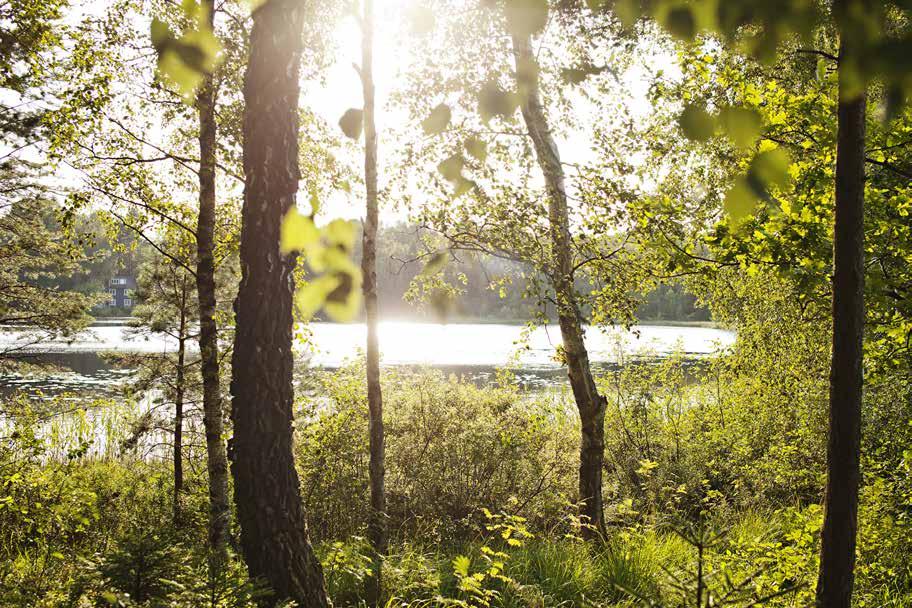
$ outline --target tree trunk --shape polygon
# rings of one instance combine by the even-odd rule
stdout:
[[[850,607],[854,574],[860,463],[864,304],[864,231],[863,227],[866,99],[864,93],[852,97],[840,77],[835,189],[834,262],[832,311],[833,321],[829,424],[827,451],[827,478],[819,573],[816,595],[817,606],[821,608],[846,608]],[[852,56],[851,43],[844,34],[841,38],[839,60],[841,64]]]
[[[298,162],[298,111],[300,58],[305,4],[296,0],[270,0],[255,9],[244,89],[245,107],[243,148],[245,183],[240,252],[242,276],[236,303],[236,332],[232,363],[232,468],[242,548],[251,577],[260,577],[272,587],[271,603],[290,598],[301,608],[323,608],[328,606],[321,567],[310,547],[293,455],[292,310],[296,256],[280,253],[280,229],[285,213],[294,205],[300,177]]]
[[[366,600],[369,606],[379,605],[381,589],[382,558],[387,548],[384,478],[385,445],[382,409],[382,394],[380,380],[378,334],[378,302],[376,272],[376,242],[378,227],[377,175],[377,137],[375,119],[374,85],[372,71],[373,21],[373,0],[364,0],[361,78],[363,87],[365,148],[364,169],[366,192],[366,214],[363,231],[362,269],[367,331],[366,358],[366,371],[369,417],[369,468],[371,515],[369,526],[369,534],[374,554],[373,576],[366,579]]]
[[[227,539],[229,532],[231,515],[229,501],[227,452],[223,437],[223,414],[221,397],[218,330],[215,318],[216,306],[216,293],[214,261],[214,236],[216,197],[216,149],[215,86],[211,75],[206,77],[198,95],[200,164],[199,171],[199,207],[196,233],[197,249],[196,281],[200,319],[199,342],[200,350],[209,491],[209,573],[212,580],[217,578],[227,560]],[[203,9],[208,10],[210,26],[214,24],[214,8],[212,0],[203,0]]]
[[[581,421],[581,433],[579,483],[580,515],[588,526],[583,529],[584,538],[595,538],[604,527],[602,501],[602,473],[604,453],[604,422],[606,401],[598,392],[593,377],[585,344],[581,316],[573,285],[573,257],[563,170],[557,146],[551,134],[539,94],[538,66],[531,48],[530,36],[512,36],[517,73],[522,75],[522,81],[517,77],[517,85],[523,92],[521,111],[547,186],[549,205],[548,209],[551,243],[551,256],[549,274],[557,301],[557,310],[569,379]]]
[[[173,438],[173,470],[174,482],[173,505],[173,521],[178,526],[182,521],[181,496],[183,488],[182,434],[183,430],[185,379],[186,325],[186,310],[185,301],[182,301],[180,316],[178,338],[177,365],[175,383],[175,414]],[[186,288],[182,294],[186,295]]]

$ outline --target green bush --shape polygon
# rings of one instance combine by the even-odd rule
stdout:
[[[504,509],[527,516],[537,528],[561,522],[567,503],[575,493],[578,437],[574,417],[564,402],[496,386],[482,388],[432,370],[387,372],[384,377],[384,411],[386,435],[386,485],[389,529],[394,537],[425,543],[451,543],[467,539],[477,527],[481,508]],[[366,395],[361,367],[349,367],[321,380],[319,395],[306,401],[306,416],[297,424],[297,455],[310,528],[318,540],[339,539],[361,534],[368,518],[367,425]]]

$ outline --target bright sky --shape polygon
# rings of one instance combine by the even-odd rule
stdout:
[[[375,82],[380,156],[397,144],[392,139],[391,129],[403,126],[408,117],[404,109],[394,107],[389,101],[406,58],[412,49],[408,48],[409,32],[403,32],[403,15],[415,0],[375,0],[374,78]],[[361,63],[361,32],[355,17],[348,16],[337,26],[334,36],[337,46],[336,60],[322,81],[304,82],[301,102],[308,105],[334,129],[340,116],[349,108],[360,108],[362,104],[361,82],[352,64]],[[635,113],[643,115],[650,111],[647,95],[652,69],[669,66],[646,66],[638,65],[620,75],[620,86],[631,94]],[[339,190],[323,203],[324,217],[360,218],[363,214],[363,197],[357,188],[350,193]],[[563,160],[571,162],[584,162],[593,158],[588,132],[574,132],[558,140]],[[108,3],[85,0],[77,5],[67,19],[74,22],[89,14],[100,14]],[[575,96],[573,109],[577,115],[587,117],[583,125],[600,119],[580,96]],[[356,168],[361,166],[361,145],[337,151],[339,156]],[[380,216],[388,223],[405,219],[403,214],[387,207]],[[71,179],[76,177],[64,165],[59,170],[60,178]],[[302,206],[307,207],[307,194],[302,194]],[[673,63],[670,57],[662,57],[662,63]],[[380,185],[385,182],[381,166]]]
[[[350,108],[360,108],[364,105],[360,78],[353,65],[361,65],[361,30],[354,17],[348,16],[337,27],[333,37],[338,47],[337,60],[330,68],[324,82],[305,82],[302,94],[302,103],[308,104],[313,111],[334,127],[344,112]],[[375,92],[376,120],[378,131],[378,145],[381,150],[392,143],[389,139],[388,126],[403,124],[407,117],[405,111],[389,106],[389,96],[396,84],[397,73],[400,66],[399,58],[403,51],[402,40],[397,34],[400,19],[399,14],[405,7],[408,0],[375,0],[375,24],[373,62]],[[323,202],[324,217],[343,217],[351,220],[363,217],[364,202],[356,189],[351,193],[337,191],[331,200]],[[383,218],[394,222],[405,218],[401,214],[391,217],[391,211],[384,211]],[[354,165],[360,166],[359,158]],[[380,183],[384,181],[381,174]]]
[[[410,53],[408,46],[409,32],[402,32],[403,16],[414,0],[375,0],[374,72],[380,157],[384,156],[383,149],[396,143],[390,139],[389,128],[402,126],[408,118],[406,112],[389,104],[390,94],[396,86],[400,68],[404,68],[402,58]],[[307,104],[330,124],[335,126],[345,109],[362,107],[362,95],[360,79],[351,64],[361,64],[361,30],[354,17],[346,17],[336,30],[334,38],[339,48],[338,60],[332,65],[324,82],[305,83],[301,102]],[[653,72],[657,67],[673,68],[673,57],[660,54],[659,59],[662,65],[636,65],[619,75],[620,85],[633,99],[632,111],[641,118],[652,110],[647,97]],[[593,159],[590,134],[586,131],[579,131],[557,139],[562,158],[566,162],[584,163]],[[342,217],[353,219],[362,217],[364,204],[356,189],[352,194],[340,191],[330,200],[323,203],[325,217]],[[580,116],[591,116],[592,122],[599,119],[590,103],[577,94],[574,99],[574,111]],[[403,213],[390,209],[385,209],[380,215],[386,224],[405,219]],[[384,182],[381,168],[380,182],[381,188]],[[361,166],[359,157],[355,166]]]

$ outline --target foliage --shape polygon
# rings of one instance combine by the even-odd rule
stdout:
[[[62,210],[47,198],[41,188],[15,164],[5,163],[0,168],[0,178],[4,193],[0,198],[0,293],[0,324],[22,326],[52,334],[68,334],[84,326],[88,322],[87,310],[94,299],[80,293],[58,289],[54,280],[77,269],[83,253],[67,235],[50,227]]]
[[[434,0],[385,22],[403,25],[393,50],[399,74],[377,91],[389,100],[391,124],[381,134],[379,200],[390,205],[379,240],[379,287],[382,312],[412,314],[407,303],[429,304],[448,317],[538,322],[554,317],[554,259],[569,258],[568,289],[591,325],[630,324],[646,317],[717,321],[738,334],[736,344],[719,355],[698,360],[683,353],[662,359],[618,353],[616,364],[602,369],[597,388],[607,399],[604,478],[606,537],[583,543],[579,519],[571,515],[577,497],[578,421],[567,390],[523,391],[508,373],[474,384],[432,369],[385,369],[387,527],[391,550],[384,556],[382,586],[386,606],[557,607],[735,605],[810,605],[818,566],[830,361],[837,105],[866,91],[864,432],[854,604],[862,607],[912,605],[912,108],[905,104],[910,88],[910,2]],[[199,110],[192,103],[199,84],[212,80],[218,138],[215,264],[219,269],[219,328],[230,328],[242,187],[243,75],[253,2],[9,0],[0,4],[0,325],[29,326],[41,349],[44,338],[72,335],[87,322],[94,295],[119,265],[141,270],[136,323],[147,330],[192,339],[197,319],[194,269],[199,175]],[[157,406],[178,396],[174,385],[188,366],[183,398],[192,417],[198,400],[194,355],[177,371],[172,357],[131,353],[120,359],[136,372],[116,402],[92,396],[0,395],[0,605],[37,607],[255,606],[265,592],[233,555],[220,580],[209,580],[206,522],[209,514],[200,425],[187,424],[184,517],[172,519],[169,416]],[[359,361],[337,371],[304,371],[294,420],[295,448],[309,529],[317,542],[329,593],[339,606],[363,604],[366,579],[378,570],[364,536],[369,519],[365,371]],[[364,112],[356,108],[323,118],[316,108],[301,108],[300,181],[311,211],[290,210],[282,226],[281,254],[300,257],[296,298],[299,319],[351,320],[360,313],[358,223],[332,217],[328,210],[339,201],[354,206],[362,194],[351,161]],[[295,7],[306,15],[302,85],[320,90],[330,79],[329,66],[348,66],[341,13],[359,13],[348,3],[314,2]],[[570,243],[555,246],[548,203],[556,196],[553,178],[543,182],[534,142],[518,111],[535,85],[561,156]],[[534,62],[516,58],[516,39],[531,39]]]
[[[481,513],[486,506],[502,509],[511,504],[515,513],[526,513],[539,525],[562,517],[563,509],[572,494],[574,424],[561,401],[527,399],[514,388],[500,387],[481,388],[431,370],[399,370],[386,372],[383,377],[387,450],[386,471],[387,514],[390,533],[401,540],[414,537],[431,542],[454,542],[471,534]],[[299,423],[297,455],[302,475],[302,488],[312,532],[316,538],[343,538],[360,532],[367,519],[367,425],[366,392],[360,363],[318,380],[318,395],[304,404],[305,418]]]

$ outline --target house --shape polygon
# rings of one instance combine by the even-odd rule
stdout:
[[[109,280],[107,291],[111,298],[107,303],[108,306],[127,309],[131,308],[134,304],[132,291],[136,288],[136,281],[132,276],[124,275],[117,275]]]

